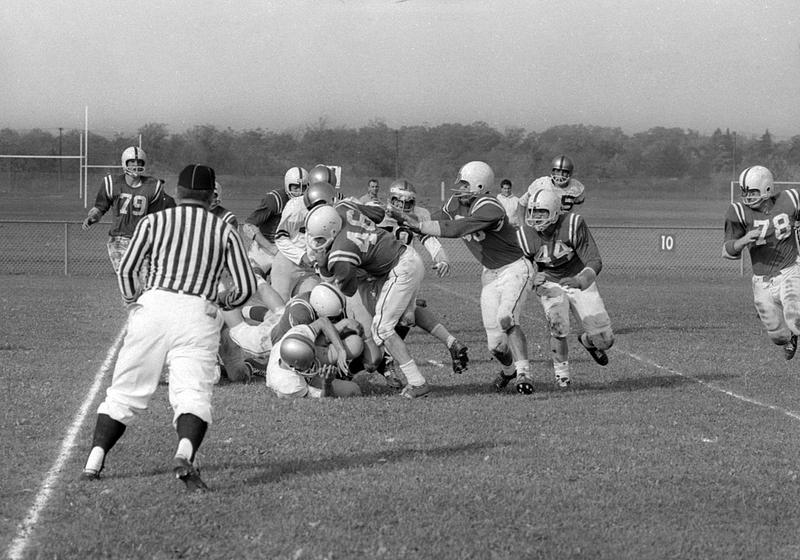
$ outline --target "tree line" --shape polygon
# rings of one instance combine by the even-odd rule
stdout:
[[[553,156],[567,153],[576,163],[576,175],[594,179],[623,180],[637,177],[706,179],[721,174],[735,177],[744,166],[758,163],[770,167],[778,179],[800,178],[800,134],[783,141],[776,141],[767,129],[762,136],[746,136],[718,128],[711,136],[679,128],[656,127],[630,136],[618,128],[581,125],[559,125],[537,133],[514,127],[499,131],[484,123],[405,126],[395,130],[379,120],[361,128],[331,127],[323,120],[297,131],[245,130],[221,129],[211,125],[198,125],[180,133],[170,133],[164,123],[148,123],[139,128],[136,138],[119,134],[111,138],[89,132],[89,164],[116,164],[124,147],[136,144],[140,134],[152,168],[177,170],[188,162],[202,162],[215,168],[219,174],[248,176],[280,175],[292,165],[338,164],[354,176],[406,177],[421,181],[451,181],[455,170],[466,161],[483,159],[504,175],[534,177],[547,173]],[[0,154],[78,155],[81,130],[64,130],[56,134],[38,129],[19,131],[0,129]],[[50,159],[5,159],[7,171],[52,171],[54,164]]]

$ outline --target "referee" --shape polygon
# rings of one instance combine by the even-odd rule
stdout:
[[[215,174],[212,168],[201,165],[188,165],[179,174],[177,192],[178,206],[145,216],[138,224],[117,273],[123,299],[129,310],[126,334],[116,362],[111,384],[98,410],[91,450],[82,473],[84,479],[98,479],[107,455],[137,414],[145,410],[158,384],[165,363],[169,372],[169,400],[174,413],[173,424],[179,436],[173,466],[176,477],[184,482],[188,490],[203,492],[208,490],[194,465],[195,455],[212,420],[211,391],[218,378],[215,366],[222,320],[218,308],[226,310],[241,306],[256,291],[256,282],[240,237],[232,226],[208,210],[214,192]],[[148,259],[150,263],[143,291],[139,293],[135,288],[138,271]],[[226,268],[230,273],[232,285],[227,292],[219,293],[219,279]]]

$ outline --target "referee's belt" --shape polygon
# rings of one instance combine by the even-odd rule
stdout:
[[[159,286],[159,287],[150,288],[152,289],[182,295],[191,296],[200,298],[204,300],[211,301],[203,295],[194,293],[182,290],[177,290],[169,288]]]

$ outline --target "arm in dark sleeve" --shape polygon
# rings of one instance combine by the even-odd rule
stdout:
[[[354,295],[357,290],[357,268],[349,262],[337,261],[332,267],[330,271],[334,278],[336,284],[345,296],[349,297]]]
[[[278,208],[275,195],[269,194],[260,202],[258,207],[247,217],[246,222],[257,226],[262,225],[274,215],[278,213]]]

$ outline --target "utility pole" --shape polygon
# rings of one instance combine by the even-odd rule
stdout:
[[[395,178],[399,178],[399,129],[395,129]]]
[[[62,181],[62,159],[59,158],[58,163],[58,189],[60,192]],[[62,141],[62,136],[63,128],[59,126],[59,156],[63,156]]]
[[[736,162],[736,133],[737,132],[733,131],[732,136],[732,179],[736,181],[736,169],[737,171]]]

